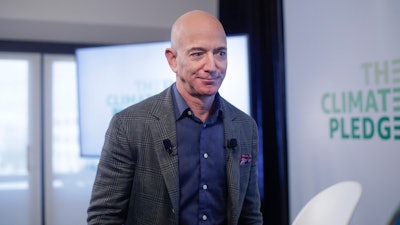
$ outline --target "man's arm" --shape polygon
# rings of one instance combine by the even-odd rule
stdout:
[[[130,151],[126,137],[126,133],[120,118],[119,118],[117,113],[113,118],[107,131],[105,141],[101,155],[96,176],[94,183],[89,207],[87,212],[88,214],[87,222],[91,225],[98,224],[124,224],[129,203],[130,193],[134,170],[132,155]]]

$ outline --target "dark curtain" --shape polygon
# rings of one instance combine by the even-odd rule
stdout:
[[[219,17],[226,30],[227,35],[243,34],[247,34],[249,38],[250,62],[251,108],[253,117],[257,122],[260,129],[260,139],[262,166],[260,175],[263,176],[263,183],[260,184],[262,195],[262,208],[264,220],[264,224],[279,225],[289,225],[288,194],[287,154],[286,137],[285,85],[284,72],[284,48],[282,0],[273,0],[269,1],[261,0],[219,0]]]

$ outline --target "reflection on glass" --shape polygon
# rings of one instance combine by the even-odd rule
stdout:
[[[52,159],[53,173],[66,175],[71,174],[76,174],[86,170],[96,170],[98,159],[89,159],[80,157],[79,140],[78,117],[77,81],[76,76],[76,64],[72,61],[57,61],[53,63],[52,69],[53,81],[52,89],[53,98],[52,102],[53,106],[53,132]],[[62,186],[61,181],[57,180],[52,183],[56,187]]]
[[[46,67],[45,78],[51,79],[51,118],[52,123],[51,140],[51,149],[46,151],[49,160],[51,157],[51,175],[47,177],[46,184],[48,190],[46,193],[46,224],[68,225],[73,224],[82,224],[86,219],[86,212],[88,205],[99,158],[82,158],[80,154],[78,114],[78,102],[76,65],[73,57],[69,56],[45,56]]]
[[[25,60],[0,60],[0,143],[0,176],[24,176],[28,174],[27,169],[27,161],[28,109],[28,62]],[[0,190],[3,186],[11,188],[9,184],[2,182],[0,185]]]

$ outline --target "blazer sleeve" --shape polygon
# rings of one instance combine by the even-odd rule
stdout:
[[[107,224],[123,224],[126,218],[130,195],[130,191],[135,167],[135,163],[133,155],[129,148],[126,132],[120,117],[119,114],[115,114],[111,121],[105,137],[105,141],[100,158],[97,172],[94,183],[89,207],[87,212],[88,214],[87,222],[91,225],[98,224],[106,225]]]

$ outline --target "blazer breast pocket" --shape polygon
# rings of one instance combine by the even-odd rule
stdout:
[[[240,166],[242,166],[250,164],[252,160],[252,158],[251,154],[242,154],[240,158]]]

